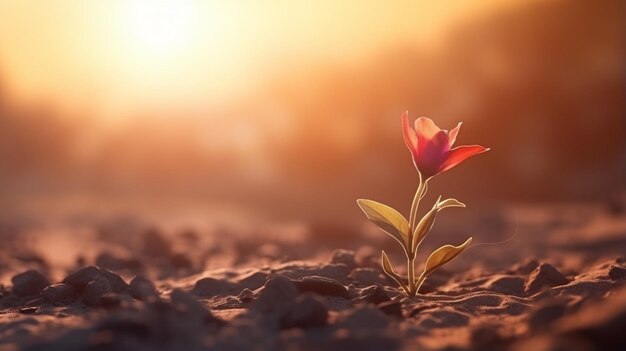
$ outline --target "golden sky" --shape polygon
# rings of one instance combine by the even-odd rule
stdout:
[[[131,114],[146,108],[205,107],[252,94],[276,72],[286,69],[299,70],[315,64],[358,64],[398,44],[417,43],[431,43],[455,23],[465,18],[480,15],[497,8],[517,4],[521,0],[441,1],[409,1],[345,0],[296,1],[288,0],[260,1],[199,1],[116,0],[102,1],[68,0],[47,1],[27,0],[0,0],[0,78],[18,100],[51,102],[59,107],[71,110],[94,109],[107,118]]]

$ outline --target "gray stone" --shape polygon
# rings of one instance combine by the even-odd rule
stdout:
[[[82,298],[84,303],[89,306],[93,307],[97,307],[101,305],[102,301],[102,296],[113,291],[110,284],[108,280],[102,277],[101,277],[89,283],[88,283],[84,290]]]
[[[318,276],[312,276],[308,277],[305,277],[295,281],[294,282],[300,293],[309,292],[317,293],[321,295],[334,296],[345,298],[349,298],[348,289],[343,285],[335,280],[329,278]]]
[[[71,285],[63,283],[47,286],[41,293],[42,298],[47,302],[56,305],[61,305],[68,304],[75,300],[78,296],[78,295],[74,287]]]
[[[270,275],[264,272],[257,271],[243,278],[239,282],[239,286],[245,288],[252,290],[258,289],[258,288],[263,286],[268,279]]]
[[[42,274],[35,270],[29,270],[12,277],[13,290],[12,290],[15,295],[22,296],[27,296],[36,295],[40,293],[44,288],[50,284],[50,283]]]
[[[292,304],[290,304],[282,314],[280,320],[280,326],[282,329],[295,328],[301,328],[305,329],[324,326],[327,322],[328,316],[328,309],[323,301],[313,295],[308,294],[299,296]]]
[[[363,289],[362,289],[359,296],[356,300],[363,302],[377,304],[388,301],[391,301],[387,293],[381,284],[376,284]]]
[[[113,291],[114,292],[119,294],[124,293],[129,291],[129,285],[117,274],[105,269],[100,269],[101,274],[109,283]]]
[[[238,300],[239,299],[241,303],[248,303],[254,300],[254,292],[251,290],[247,288],[244,288],[238,296]]]
[[[380,268],[357,268],[352,270],[348,277],[351,280],[358,286],[370,286],[376,284],[385,285],[389,285],[389,280],[383,274]]]
[[[219,320],[199,301],[192,295],[180,289],[174,289],[171,294],[170,297],[172,303],[177,309],[185,314],[187,318],[191,318],[194,322],[206,323],[219,322]]]
[[[220,295],[225,295],[229,294],[232,287],[232,284],[227,281],[209,277],[198,280],[194,286],[192,292],[196,295],[204,297],[208,297]]]
[[[90,283],[101,278],[107,280],[113,292],[120,293],[124,293],[128,291],[129,287],[127,283],[118,275],[105,269],[101,269],[96,266],[87,266],[76,271],[67,276],[62,282],[71,285],[79,292],[82,292],[86,287]]]
[[[350,270],[356,267],[355,255],[354,251],[348,250],[338,249],[340,250],[335,250],[332,254],[331,259],[331,263],[336,264],[342,264],[346,265]]]
[[[62,282],[73,286],[77,291],[82,292],[88,284],[96,279],[101,276],[100,269],[95,266],[88,266],[79,269],[73,272],[66,277]]]
[[[136,299],[143,301],[145,301],[158,298],[158,294],[156,289],[154,285],[151,281],[144,277],[140,276],[136,276],[131,280],[130,286],[131,296]]]
[[[298,295],[298,290],[295,284],[289,278],[278,276],[269,279],[263,287],[259,289],[259,296],[253,307],[257,309],[266,312],[274,311],[283,308],[287,305],[295,300]]]
[[[107,309],[114,309],[120,307],[122,300],[122,296],[119,294],[112,292],[108,293],[106,293],[101,296],[100,303],[101,306]]]
[[[611,280],[615,281],[619,280],[624,279],[626,278],[626,268],[624,268],[617,266],[611,266],[610,270],[609,270],[608,274]]]
[[[534,294],[540,291],[544,288],[549,287],[553,287],[568,284],[569,281],[553,266],[547,263],[544,263],[537,267],[531,274],[526,284],[525,288],[525,292],[530,295]]]

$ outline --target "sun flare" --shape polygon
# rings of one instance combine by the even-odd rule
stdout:
[[[190,44],[193,39],[193,32],[192,27],[196,4],[192,1],[185,1],[163,0],[159,1],[141,0],[134,0],[129,3],[128,13],[129,17],[130,34],[134,43],[139,49],[148,51],[152,54],[160,54],[181,49]]]

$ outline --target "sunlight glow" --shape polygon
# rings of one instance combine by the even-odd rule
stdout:
[[[469,2],[461,0],[441,2],[406,0],[390,3],[373,0],[327,1],[314,2],[281,0],[269,1],[165,0],[121,0],[99,1],[63,0],[44,2],[34,0],[0,1],[0,90],[5,84],[14,96],[26,100],[42,98],[70,111],[92,107],[106,120],[124,120],[139,111],[147,115],[152,111],[199,110],[237,100],[249,101],[262,95],[280,80],[327,66],[357,67],[388,53],[393,48],[434,42],[458,21],[523,0]]]
[[[129,3],[130,9],[130,20],[131,34],[137,45],[143,49],[151,51],[153,53],[163,53],[170,50],[177,50],[182,48],[186,45],[190,44],[193,35],[192,26],[195,2],[191,1],[184,1],[164,0],[160,1],[142,0],[133,0]]]

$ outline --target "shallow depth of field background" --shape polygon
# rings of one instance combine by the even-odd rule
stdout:
[[[446,130],[464,120],[458,143],[487,145],[493,149],[434,180],[430,195],[455,196],[474,208],[489,209],[520,203],[607,202],[623,194],[626,177],[625,115],[626,5],[620,0],[475,1],[421,2],[337,1],[252,3],[244,1],[63,1],[49,2],[0,0],[0,209],[3,217],[34,213],[116,213],[153,212],[163,216],[221,216],[224,209],[243,222],[251,216],[321,223],[360,223],[364,220],[354,201],[359,197],[373,198],[408,211],[417,178],[400,133],[400,114],[408,109],[413,117],[428,116]]]

